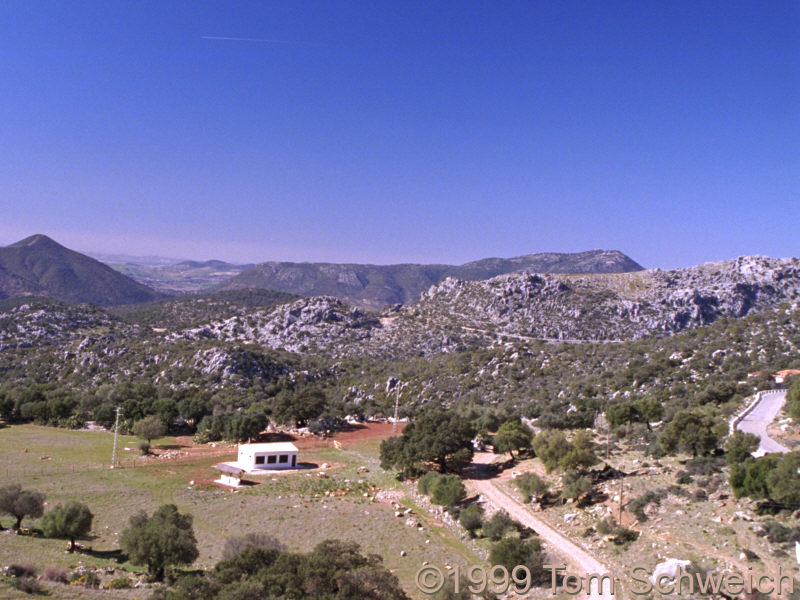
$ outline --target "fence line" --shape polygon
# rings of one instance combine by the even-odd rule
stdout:
[[[171,464],[175,462],[187,462],[191,460],[197,460],[235,454],[235,449],[227,448],[220,449],[195,455],[180,455],[166,459],[134,457],[118,459],[116,468],[112,470],[110,462],[96,463],[79,465],[45,461],[39,466],[28,466],[13,468],[14,476],[22,480],[33,477],[49,475],[54,476],[69,473],[78,473],[86,471],[110,471]],[[4,474],[6,482],[10,482],[12,475],[12,469],[10,465],[0,466],[0,473]]]

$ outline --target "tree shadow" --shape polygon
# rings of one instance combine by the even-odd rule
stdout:
[[[166,450],[177,450],[191,447],[184,444],[160,444],[152,447],[153,449]]]
[[[77,552],[88,555],[98,559],[113,560],[120,564],[126,562],[128,559],[128,555],[124,553],[122,549],[106,550],[95,550],[91,548],[79,549]]]
[[[594,490],[581,497],[576,503],[577,508],[586,508],[598,504],[606,502],[609,498],[607,494],[601,491]]]
[[[288,442],[292,442],[297,440],[296,436],[288,433],[282,432],[274,432],[272,433],[263,433],[258,436],[253,440],[259,443]]]
[[[465,467],[462,473],[467,479],[482,480],[491,479],[497,476],[504,470],[502,466],[495,463],[489,464],[471,463],[469,466]]]
[[[588,474],[592,478],[593,484],[601,483],[610,480],[628,476],[628,474],[607,464],[606,463],[602,469],[591,469]]]

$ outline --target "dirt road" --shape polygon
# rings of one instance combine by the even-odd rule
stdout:
[[[475,478],[468,481],[467,485],[482,495],[495,506],[506,511],[514,519],[536,531],[540,538],[547,543],[550,549],[559,555],[570,568],[569,572],[581,577],[585,577],[589,575],[610,573],[608,569],[588,552],[577,545],[533,513],[516,500],[497,487],[492,479]],[[597,579],[592,581],[592,592],[590,598],[609,600],[615,597],[609,593],[605,584],[602,595],[597,588]],[[479,468],[489,463],[497,456],[491,453],[476,453],[473,461]]]

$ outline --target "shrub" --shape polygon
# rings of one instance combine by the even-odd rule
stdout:
[[[199,600],[208,598],[243,599],[280,598],[339,598],[344,599],[379,598],[386,600],[408,600],[395,576],[382,566],[382,559],[375,554],[364,556],[355,542],[327,540],[319,543],[309,554],[283,553],[276,550],[247,549],[232,559],[219,562],[206,579],[193,578],[191,585],[199,591],[191,597]]]
[[[498,541],[503,538],[506,532],[514,527],[515,521],[503,510],[497,512],[483,524],[483,532],[486,537],[493,541]]]
[[[635,531],[619,525],[613,516],[609,516],[599,522],[597,526],[597,532],[602,535],[607,536],[611,536],[613,542],[617,545],[625,545],[637,539],[639,534]]]
[[[43,574],[44,579],[48,581],[65,584],[69,582],[68,572],[64,568],[54,567],[50,566],[45,568]]]
[[[128,577],[123,576],[112,580],[105,586],[109,589],[127,589],[131,587],[131,583]]]
[[[524,497],[526,502],[540,498],[547,494],[549,490],[547,483],[540,477],[533,473],[525,473],[515,479],[514,483]]]
[[[470,535],[470,537],[475,537],[476,530],[482,527],[484,511],[482,507],[478,504],[474,504],[461,511],[459,518],[459,522]]]
[[[39,594],[43,592],[41,584],[33,577],[20,577],[13,580],[13,586],[18,590],[28,594]]]
[[[600,521],[596,527],[597,531],[600,535],[607,535],[611,534],[613,530],[616,526],[616,521],[613,517],[609,516]]]
[[[70,578],[70,585],[88,588],[97,588],[100,584],[100,579],[94,571],[87,570],[84,568],[80,568],[73,572]]]
[[[538,434],[533,441],[533,448],[537,456],[541,459],[548,471],[551,471],[557,467],[562,459],[569,453],[572,448],[571,444],[567,440],[565,435],[560,431],[555,431],[545,430]]]
[[[466,496],[466,488],[458,475],[452,474],[448,475],[443,475],[436,479],[431,486],[431,499],[435,504],[447,506],[454,506],[463,500]]]
[[[620,545],[625,545],[638,539],[638,532],[621,526],[619,526],[615,529],[614,534],[615,536],[614,543]]]
[[[142,456],[146,456],[150,454],[151,446],[150,442],[144,441],[140,443],[138,447],[140,451]]]
[[[431,492],[431,488],[434,481],[441,477],[441,474],[435,471],[429,471],[421,476],[418,481],[417,486],[418,491],[422,494],[428,496]]]
[[[716,456],[702,456],[693,459],[687,462],[686,465],[687,470],[693,475],[702,475],[709,476],[720,472],[725,464],[725,458]]]
[[[256,548],[260,549],[286,551],[285,546],[276,538],[270,535],[263,533],[254,533],[246,533],[244,536],[228,538],[225,543],[222,555],[222,560],[228,560],[240,554],[245,550],[249,548]]]
[[[758,535],[765,536],[772,543],[788,543],[800,541],[800,527],[789,528],[774,520],[764,522],[762,530],[758,532]]]
[[[760,437],[754,434],[737,431],[729,437],[725,445],[726,454],[725,458],[727,465],[739,464],[752,457],[752,453],[759,447],[760,441]]]
[[[690,492],[686,489],[678,485],[669,485],[666,489],[667,492],[677,497],[690,498]]]
[[[585,431],[578,431],[570,443],[561,431],[544,430],[533,439],[533,448],[536,454],[546,466],[547,470],[551,471],[557,467],[564,469],[571,469],[591,466],[597,462],[591,439],[591,434]]]
[[[648,518],[644,511],[647,506],[652,503],[659,505],[666,495],[662,490],[650,490],[632,500],[628,505],[628,510],[635,515],[640,522],[645,522]]]
[[[693,478],[689,472],[685,470],[677,472],[676,479],[676,483],[684,485],[692,483]]]
[[[494,544],[490,551],[489,561],[491,565],[503,565],[510,573],[518,564],[527,567],[531,574],[531,580],[538,583],[547,578],[543,568],[544,562],[544,555],[539,538],[534,538],[528,541],[517,538],[506,538]]]
[[[13,564],[8,567],[8,574],[13,577],[17,578],[34,577],[36,576],[38,571],[36,567],[29,563],[23,563],[21,564]]]
[[[576,500],[589,493],[592,489],[592,480],[587,476],[582,476],[577,472],[573,470],[568,470],[563,477],[564,487],[561,494],[563,498],[572,499]]]

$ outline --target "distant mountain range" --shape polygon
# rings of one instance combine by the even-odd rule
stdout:
[[[87,302],[102,306],[149,302],[163,297],[163,295],[92,258],[65,248],[45,235],[37,234],[5,247],[0,247],[0,299],[21,296],[45,296],[73,304]]]
[[[269,262],[256,265],[220,284],[217,289],[262,288],[305,296],[333,296],[348,304],[369,310],[379,310],[393,304],[407,304],[417,301],[425,290],[449,277],[473,281],[489,279],[498,275],[520,272],[589,274],[641,271],[643,267],[619,251],[593,250],[579,253],[548,253],[532,254],[508,259],[488,258],[460,265],[431,265],[409,264],[385,265],[318,263]]]
[[[641,271],[642,267],[621,252],[597,250],[572,254],[542,253],[506,259],[490,258],[459,265],[431,265],[409,264],[384,265],[317,263],[268,262],[255,265],[236,265],[216,260],[200,262],[188,260],[172,264],[106,264],[66,248],[44,235],[37,234],[9,246],[0,247],[0,299],[18,296],[47,296],[70,303],[88,302],[103,306],[148,302],[177,294],[189,294],[212,290],[221,291],[249,289],[262,289],[302,296],[333,296],[346,303],[366,310],[379,310],[391,305],[413,303],[430,287],[449,277],[472,281],[485,280],[503,274],[523,272],[588,274]]]

